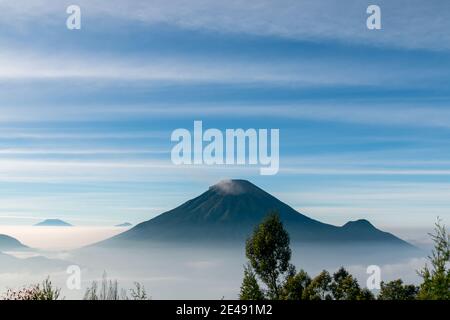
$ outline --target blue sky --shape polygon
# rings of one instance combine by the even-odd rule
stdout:
[[[260,1],[250,4],[246,1],[95,1],[65,1],[31,0],[24,3],[7,0],[0,3],[0,224],[30,224],[44,218],[57,217],[79,224],[110,225],[125,221],[135,223],[146,220],[195,196],[220,179],[245,177],[309,216],[334,224],[342,224],[348,220],[366,218],[381,227],[414,227],[431,226],[438,215],[448,222],[450,202],[450,5],[447,1],[378,1],[382,11],[382,31],[370,31],[365,28],[367,1]],[[260,176],[256,167],[175,167],[170,162],[170,133],[177,128],[193,128],[193,120],[202,120],[205,128],[280,128],[280,172],[275,176]],[[76,2],[82,9],[82,30],[70,31],[65,28],[65,7]]]

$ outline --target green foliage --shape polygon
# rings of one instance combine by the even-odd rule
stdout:
[[[306,288],[302,297],[304,300],[374,300],[375,298],[373,294],[367,289],[362,289],[359,285],[357,281],[345,268],[341,267],[338,271],[334,273],[332,277],[326,270],[322,271],[319,275],[314,278]]]
[[[335,300],[356,300],[360,292],[360,288],[357,281],[343,267],[341,267],[333,276],[333,282],[330,286],[331,291],[333,296]]]
[[[267,296],[271,299],[279,299],[281,288],[283,281],[283,276],[286,276],[293,266],[290,263],[291,253],[289,236],[282,224],[277,214],[269,214],[260,225],[256,227],[251,237],[247,240],[246,247],[246,255],[250,262],[250,264],[257,275],[267,287]]]
[[[261,224],[256,227],[251,237],[246,242],[246,253],[249,263],[244,270],[244,277],[241,287],[239,298],[247,300],[260,300],[264,298],[276,300],[362,300],[374,300],[374,296],[368,289],[361,289],[356,279],[342,267],[332,276],[325,270],[313,279],[303,270],[297,273],[294,266],[290,263],[291,253],[289,237],[277,214],[271,214],[263,220]],[[265,296],[258,282],[258,278],[267,288]]]
[[[445,226],[441,224],[439,220],[435,225],[435,233],[430,235],[434,243],[434,248],[431,255],[429,258],[431,265],[431,269],[426,265],[418,274],[423,278],[423,282],[420,286],[418,297],[419,299],[430,300],[446,300],[450,299],[450,270],[449,266],[450,260],[450,237],[447,232]]]
[[[332,300],[331,283],[332,279],[328,271],[324,270],[317,276],[316,276],[306,288],[303,294],[302,298],[306,300]]]
[[[258,278],[267,286],[266,299],[297,300],[373,300],[376,298],[371,291],[365,288],[361,288],[356,279],[342,267],[332,276],[325,269],[312,280],[305,271],[295,272],[295,267],[290,264],[291,252],[289,245],[289,236],[282,224],[277,214],[270,214],[254,231],[252,237],[247,240],[246,247],[246,254],[250,264],[245,268],[243,281],[240,295],[240,299],[259,300],[265,297],[258,283]],[[400,279],[381,284],[381,290],[378,296],[378,300],[408,300],[421,299],[450,300],[450,238],[445,227],[438,221],[435,228],[435,233],[430,235],[435,244],[430,258],[431,268],[426,265],[419,273],[424,282],[419,287],[410,284],[406,284]]]
[[[36,298],[35,300],[58,300],[58,299],[60,295],[60,290],[59,288],[55,288],[52,284],[49,277],[46,277],[48,278],[44,280],[41,285],[37,285]]]
[[[359,296],[357,300],[375,300],[375,296],[374,295],[370,290],[366,288],[362,288]]]
[[[264,295],[259,286],[257,281],[256,276],[250,265],[244,266],[244,276],[240,290],[239,299],[242,300],[264,300]]]
[[[331,292],[334,300],[373,300],[374,298],[373,294],[369,290],[365,289],[361,289],[357,281],[349,272],[342,267],[333,275],[333,280],[330,286]]]
[[[404,285],[402,279],[396,279],[398,280],[391,281],[387,283],[381,282],[381,289],[377,299],[381,300],[415,300],[417,296],[418,291],[418,287],[413,285]]]
[[[1,300],[58,300],[60,297],[60,289],[53,286],[49,278],[48,278],[41,283],[33,285],[28,287],[26,287],[16,290],[8,289],[6,293],[2,296]]]
[[[280,298],[283,300],[301,300],[304,292],[311,282],[311,278],[309,276],[304,270],[300,270],[296,275],[295,272],[287,277],[286,281],[282,289]]]

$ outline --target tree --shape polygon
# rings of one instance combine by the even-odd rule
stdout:
[[[423,282],[420,286],[418,297],[419,299],[430,300],[446,300],[450,299],[450,270],[448,265],[450,261],[450,238],[444,225],[442,225],[439,219],[435,225],[435,233],[430,235],[434,243],[434,248],[431,255],[429,258],[431,265],[431,269],[426,265],[418,274],[423,278]]]
[[[330,287],[334,300],[358,300],[361,296],[361,289],[356,279],[351,275],[348,272],[345,268],[341,267],[338,271],[334,273],[333,277],[333,281]]]
[[[295,272],[287,277],[286,281],[282,289],[280,298],[284,300],[301,300],[304,292],[311,282],[311,278],[309,276],[304,270],[300,270],[296,275]]]
[[[269,299],[280,299],[280,289],[284,280],[283,278],[291,271],[293,267],[290,263],[291,253],[289,236],[280,220],[278,214],[274,213],[267,216],[260,225],[256,227],[251,237],[247,240],[246,247],[246,255],[255,273],[267,287],[267,295]]]
[[[418,290],[419,288],[414,285],[404,285],[402,279],[396,279],[398,280],[391,281],[387,283],[381,281],[381,289],[377,299],[381,300],[415,300],[417,296]]]
[[[259,286],[257,281],[256,276],[250,265],[244,266],[244,276],[241,287],[239,297],[240,300],[264,300],[264,295]]]
[[[305,290],[303,294],[302,298],[306,300],[332,300],[332,295],[330,290],[330,286],[332,279],[328,271],[324,270],[318,275],[314,278]]]
[[[375,296],[374,295],[369,289],[366,288],[362,288],[359,297],[358,296],[357,300],[375,300]]]

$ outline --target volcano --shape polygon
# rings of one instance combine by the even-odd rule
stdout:
[[[252,231],[268,214],[276,212],[280,217],[290,236],[292,242],[320,244],[332,243],[379,244],[394,246],[412,247],[410,244],[389,233],[379,230],[366,220],[351,221],[342,226],[336,226],[328,224],[309,218],[248,181],[244,180],[224,180],[212,186],[204,193],[189,201],[148,221],[139,224],[127,231],[100,243],[100,245],[116,245],[120,246],[135,243],[145,244],[158,242],[167,243],[221,243],[225,244],[236,242],[240,243],[250,236]]]
[[[58,227],[67,227],[72,226],[72,225],[62,220],[58,219],[47,219],[45,220],[40,222],[34,225],[35,226],[41,226]]]

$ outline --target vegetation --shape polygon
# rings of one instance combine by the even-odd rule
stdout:
[[[294,266],[290,263],[291,253],[289,246],[289,236],[277,214],[272,213],[256,228],[246,244],[246,253],[249,263],[245,268],[243,281],[241,287],[240,299],[249,300],[275,299],[280,300],[372,300],[376,299],[383,300],[445,299],[450,299],[450,239],[445,227],[438,221],[436,225],[434,234],[430,235],[435,244],[432,254],[429,258],[431,265],[431,269],[427,265],[419,273],[423,279],[423,283],[418,287],[411,284],[406,284],[400,279],[381,284],[381,288],[377,297],[368,289],[360,287],[357,280],[347,270],[342,267],[332,275],[326,269],[312,279],[305,271],[301,270],[297,273]]]
[[[251,238],[249,238],[246,244],[246,254],[249,260],[251,267],[267,287],[266,294],[269,299],[280,299],[283,275],[293,274],[294,267],[289,263],[291,256],[291,250],[289,246],[289,235],[283,227],[278,215],[271,214],[256,228]]]
[[[128,296],[127,290],[119,288],[117,280],[109,280],[105,271],[101,282],[95,281],[92,282],[91,286],[86,289],[83,300],[149,300],[144,286],[137,282],[135,282],[135,288],[129,290],[130,294]]]
[[[431,300],[450,300],[450,237],[447,232],[445,226],[438,221],[435,226],[435,233],[430,235],[435,245],[431,255],[429,258],[431,265],[431,270],[427,265],[418,273],[423,279],[418,295],[418,299]]]
[[[304,270],[300,270],[297,274],[294,273],[288,276],[282,289],[280,298],[283,300],[298,300],[302,299],[303,293],[304,295],[305,289],[309,286],[311,282],[311,278],[309,276]]]
[[[239,298],[241,300],[264,300],[264,295],[260,288],[255,274],[250,265],[244,266],[244,278],[241,287]]]
[[[5,294],[1,298],[1,300],[58,300],[60,297],[60,289],[53,286],[49,278],[48,278],[39,284],[32,285],[28,287],[24,287],[16,290],[8,289]]]
[[[385,283],[381,281],[381,288],[376,298],[372,292],[365,288],[361,288],[356,279],[343,266],[332,275],[325,270],[312,279],[303,269],[297,272],[295,267],[290,263],[291,253],[289,236],[277,214],[270,214],[254,231],[252,236],[246,241],[246,255],[249,261],[244,267],[244,276],[240,290],[239,299],[244,300],[371,300],[413,300],[417,299],[430,300],[450,300],[450,238],[444,225],[438,220],[436,224],[434,233],[430,235],[434,243],[434,248],[429,258],[430,267],[427,265],[417,273],[424,279],[420,285],[405,284],[399,279]],[[119,288],[117,280],[109,280],[104,272],[102,282],[94,281],[85,291],[84,300],[149,300],[144,285],[136,282],[134,288],[127,290]],[[14,290],[10,288],[1,296],[0,300],[60,300],[60,289],[54,286],[48,277],[41,283]]]
[[[330,285],[330,287],[333,299],[338,300],[373,300],[374,296],[369,290],[364,288],[360,288],[360,287],[356,279],[350,274],[342,267],[333,275],[333,281]]]
[[[396,279],[398,280],[391,281],[387,283],[381,282],[381,289],[377,299],[381,300],[416,300],[419,287],[412,285],[404,285],[402,279]]]
[[[313,279],[310,284],[306,287],[301,299],[310,300],[332,300],[332,297],[330,289],[331,277],[328,271],[324,270],[317,276]]]
[[[93,281],[91,285],[86,290],[84,296],[84,300],[149,300],[145,288],[142,284],[135,282],[135,287],[129,290],[120,289],[117,280],[108,280],[106,273],[104,272],[102,282]],[[42,283],[14,290],[9,288],[4,295],[0,296],[0,300],[56,300],[60,299],[60,289],[53,286],[49,278],[48,278],[42,282]]]

